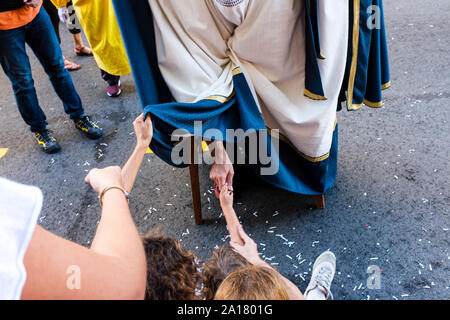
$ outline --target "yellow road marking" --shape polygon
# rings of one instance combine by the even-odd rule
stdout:
[[[203,152],[208,151],[209,151],[209,149],[208,144],[204,141],[202,141],[202,150]]]
[[[209,151],[209,148],[207,142],[203,141],[202,142],[202,151],[207,152],[205,151]],[[146,154],[152,154],[154,153],[149,147],[146,152]]]
[[[0,148],[0,158],[4,157],[8,151],[8,148]]]

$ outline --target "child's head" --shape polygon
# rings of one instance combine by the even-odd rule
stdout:
[[[247,260],[238,253],[232,250],[228,244],[227,244],[213,251],[209,260],[205,263],[203,271],[203,281],[205,294],[207,300],[213,299],[216,292],[222,282],[228,275],[236,270],[252,266]]]
[[[198,299],[196,292],[201,278],[201,274],[198,269],[198,261],[195,255],[182,249],[180,242],[178,240],[159,235],[154,235],[154,232],[150,232],[142,237],[147,259],[147,280],[146,299],[153,300],[189,300]]]
[[[267,267],[250,266],[246,268],[240,269],[229,274],[223,281],[218,289],[214,298],[216,300],[290,300],[290,298],[282,278],[277,272]]]

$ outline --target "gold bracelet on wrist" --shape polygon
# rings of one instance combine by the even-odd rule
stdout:
[[[103,206],[103,197],[107,191],[111,190],[112,189],[116,189],[121,190],[124,194],[128,202],[129,200],[129,194],[123,187],[115,185],[111,186],[109,186],[103,189],[101,193],[98,196],[99,201],[101,209]]]

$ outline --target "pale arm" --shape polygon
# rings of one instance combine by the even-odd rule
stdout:
[[[246,234],[241,225],[239,225],[238,228],[239,236],[242,240],[244,244],[240,245],[234,242],[230,242],[231,247],[245,258],[251,263],[256,266],[267,267],[273,269],[272,267],[260,258],[258,252],[256,243]],[[289,280],[280,274],[285,284],[287,290],[292,301],[293,300],[303,300],[305,299],[299,288]]]
[[[124,188],[130,193],[132,189],[138,172],[143,160],[146,151],[149,146],[142,146],[136,145],[136,146],[132,154],[122,169],[122,176],[124,183]]]
[[[144,121],[142,113],[133,123],[133,125],[137,140],[135,148],[132,154],[122,169],[122,177],[124,184],[125,189],[129,192],[131,192],[137,175],[140,167],[142,163],[145,153],[148,148],[152,138],[153,134],[153,129],[152,122],[150,116]]]
[[[122,191],[113,189],[105,193],[103,200],[102,216],[90,249],[84,247],[55,235],[38,226],[34,233],[25,256],[24,261],[27,272],[27,279],[22,294],[22,299],[143,299],[145,295],[146,281],[146,261],[144,249],[138,232],[131,216],[126,199]],[[96,191],[110,185],[121,185],[120,168],[115,167],[101,170],[92,169],[86,179]],[[80,277],[82,287],[73,289],[70,285],[71,277]],[[80,272],[67,273],[73,265]]]
[[[239,234],[238,228],[240,227],[240,223],[236,214],[233,208],[233,192],[227,184],[225,184],[220,193],[220,201],[221,205],[226,221],[229,233],[230,233],[231,241],[236,243],[240,245],[245,245]]]

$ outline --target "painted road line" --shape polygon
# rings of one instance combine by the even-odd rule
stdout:
[[[209,149],[208,144],[204,141],[202,141],[202,151],[204,152],[209,151]],[[152,154],[154,153],[149,147],[146,152],[146,154]]]
[[[202,150],[203,152],[208,151],[209,151],[209,149],[208,144],[204,141],[202,141]]]
[[[0,158],[4,157],[8,151],[8,148],[0,148]]]

